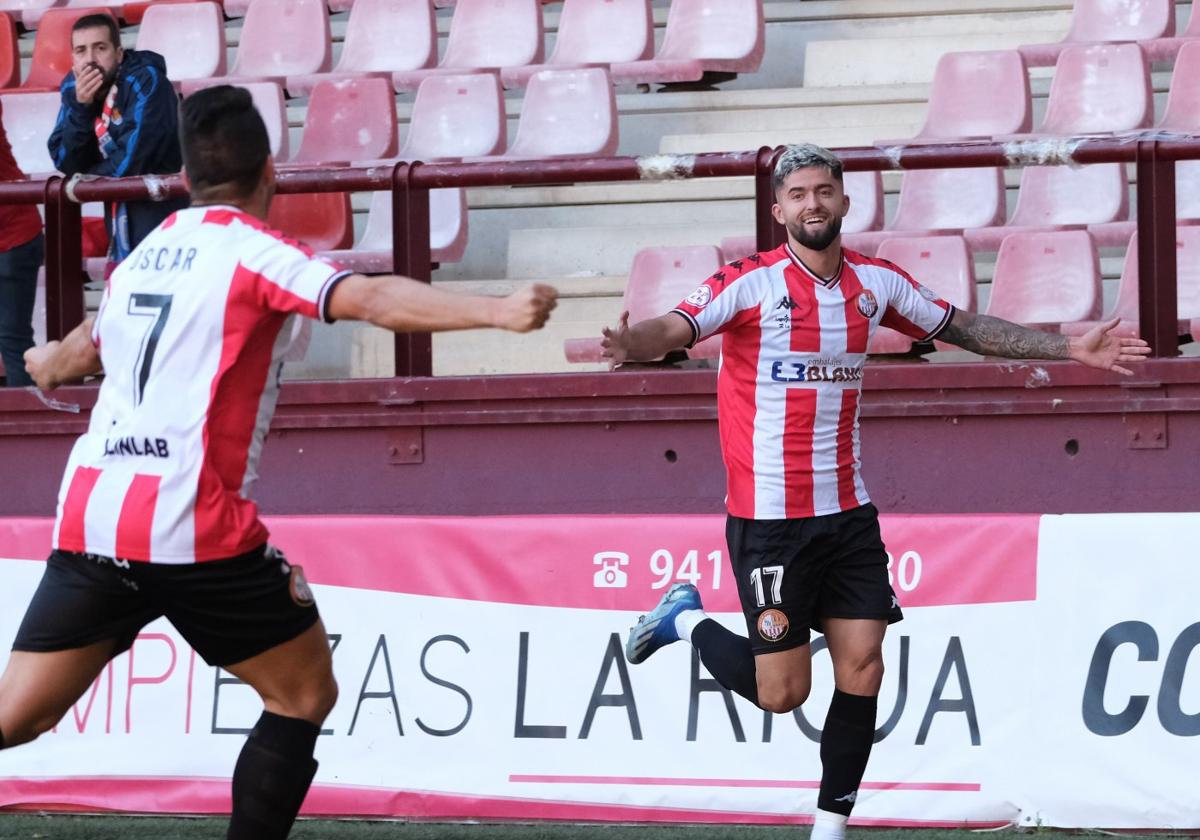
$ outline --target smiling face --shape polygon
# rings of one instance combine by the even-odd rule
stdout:
[[[795,170],[788,175],[776,193],[776,203],[772,209],[775,220],[785,226],[794,242],[809,250],[823,251],[832,245],[840,234],[842,221],[849,209],[849,200],[844,191],[843,183],[826,166],[812,166]]]

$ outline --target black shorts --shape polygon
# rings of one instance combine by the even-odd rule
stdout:
[[[881,619],[892,623],[902,620],[902,612],[888,579],[887,558],[880,534],[877,509],[870,504],[847,511],[813,518],[770,520],[727,518],[727,542],[754,654],[782,651],[809,643],[811,628],[821,632],[823,618]]]
[[[53,551],[19,629],[13,647],[14,651],[45,652],[77,648],[110,638],[116,641],[114,656],[129,648],[144,625],[165,615],[191,646],[210,665],[224,666],[238,663],[297,636],[317,622],[319,615],[301,567],[290,565],[280,551],[265,545],[230,559],[178,565],[116,560],[96,555]]]

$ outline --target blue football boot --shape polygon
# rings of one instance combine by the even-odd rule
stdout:
[[[698,589],[690,583],[677,583],[669,589],[651,612],[640,617],[637,623],[630,629],[625,651],[627,660],[633,664],[640,664],[662,647],[680,639],[675,626],[675,617],[685,610],[698,610],[703,609]]]

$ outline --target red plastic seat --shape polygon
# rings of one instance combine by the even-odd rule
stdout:
[[[500,68],[540,63],[544,59],[543,26],[540,0],[458,0],[454,10],[445,52],[436,68],[393,73],[392,79],[396,90],[414,90],[430,75],[488,70],[499,72]]]
[[[708,71],[724,73],[747,73],[757,71],[761,64],[765,47],[765,30],[763,10],[761,0],[672,0],[662,44],[653,59],[611,64],[613,80],[619,83],[660,83],[698,81]]]
[[[659,247],[642,249],[635,255],[624,293],[622,308],[630,312],[630,323],[660,316],[674,308],[701,283],[722,266],[720,250],[713,246],[693,246],[689,247]],[[601,350],[600,338],[568,339],[564,344],[565,357],[572,362],[599,362]],[[701,342],[689,351],[688,355],[694,358],[713,358],[719,354],[720,336],[715,336]]]
[[[223,14],[219,5],[212,2],[196,2],[157,5],[148,8],[142,18],[136,42],[136,50],[152,50],[164,56],[171,81],[189,80],[224,75],[226,71],[226,43]]]
[[[388,273],[394,271],[391,193],[381,190],[372,194],[366,225],[361,238],[352,249],[328,251],[326,255],[346,268],[364,273]],[[466,248],[468,235],[468,212],[465,190],[457,189],[430,190],[430,241],[431,261],[438,263],[449,263],[461,260]]]
[[[398,156],[406,160],[428,160],[451,157],[481,157],[503,153],[507,141],[505,107],[503,95],[498,78],[493,74],[437,75],[425,79],[419,87],[412,107],[408,134]]]
[[[976,284],[973,261],[965,240],[957,236],[937,236],[933,237],[899,238],[888,239],[879,246],[876,257],[892,261],[919,282],[956,307],[972,311],[976,308]],[[871,354],[904,353],[911,349],[913,340],[900,332],[881,326],[871,338],[867,352]]]
[[[113,14],[109,9],[50,9],[42,16],[35,40],[30,70],[22,86],[22,90],[58,90],[65,76],[72,70],[71,49],[71,29],[76,20],[86,15],[94,13]]]
[[[1137,44],[1103,44],[1091,46],[1073,46],[1065,48],[1059,57],[1050,90],[1044,121],[1038,133],[1068,135],[1118,132],[1150,127],[1153,117],[1153,99],[1149,67],[1145,54]]]
[[[1176,58],[1165,109],[1162,119],[1157,127],[1161,130],[1192,134],[1200,131],[1200,39],[1186,43],[1180,50]]]
[[[267,222],[269,226],[303,243],[315,251],[328,251],[349,248],[353,236],[352,215],[349,195],[344,193],[277,194],[272,202]]]
[[[216,78],[217,82],[275,81],[282,84],[288,76],[321,73],[330,71],[332,51],[329,18],[323,0],[254,0],[246,12],[234,65],[228,79]],[[197,89],[193,84],[183,83],[185,95]]]
[[[938,61],[930,91],[928,113],[924,124],[915,137],[901,140],[877,140],[875,145],[894,145],[917,142],[938,142],[949,139],[989,138],[993,136],[1029,132],[1032,126],[1032,102],[1026,65],[1020,54],[1014,50],[947,52]]]
[[[1074,167],[1068,166],[1027,167],[1022,170],[1017,202],[1013,215],[1006,225],[970,230],[964,233],[972,249],[994,252],[1007,235],[1025,230],[1079,227],[1104,224],[1129,218],[1129,194],[1127,178],[1124,163],[1106,163]],[[1124,244],[1127,235],[1115,244]]]
[[[26,29],[34,29],[39,27],[44,16],[50,9],[67,10],[77,10],[87,14],[99,12],[107,12],[115,16],[124,4],[122,0],[65,0],[61,0],[48,4],[40,2],[23,2],[16,4],[22,7],[21,20]]]
[[[1172,36],[1175,31],[1175,0],[1074,0],[1070,30],[1060,43],[1025,45],[1018,48],[1030,67],[1052,66],[1067,47],[1077,44],[1088,44],[1102,42],[1133,42]]]
[[[18,86],[20,81],[20,52],[15,21],[10,16],[4,15],[5,20],[0,22],[0,89],[14,88]]]
[[[286,103],[281,86],[274,81],[245,82],[216,78],[193,81],[184,85],[185,92],[189,95],[201,89],[219,84],[231,83],[250,92],[254,104],[265,124],[272,154],[276,161],[282,162],[287,160],[290,150]]]
[[[4,13],[16,22],[21,22],[24,26],[23,15],[28,14],[39,16],[46,11],[58,5],[58,0],[0,0],[0,13]],[[27,25],[27,29],[36,28]]]
[[[24,173],[32,177],[43,177],[57,171],[49,152],[47,142],[55,124],[61,103],[60,95],[56,92],[40,92],[36,93],[14,93],[0,94],[3,124],[17,164]]]
[[[1056,328],[1062,323],[1098,319],[1102,304],[1102,290],[1098,254],[1092,238],[1086,231],[1013,233],[1003,241],[997,256],[987,314],[1028,325]]]
[[[341,54],[337,64],[330,73],[290,75],[287,80],[288,92],[296,96],[306,95],[318,81],[377,73],[390,81],[393,72],[410,71],[432,67],[437,59],[437,31],[436,18],[429,0],[357,0],[350,12]]]
[[[554,48],[546,63],[502,69],[502,80],[505,88],[524,87],[533,74],[543,69],[639,61],[651,58],[654,46],[651,0],[566,0],[562,7]]]
[[[531,158],[561,156],[605,156],[615,154],[618,143],[617,113],[613,87],[607,70],[600,68],[541,70],[529,80],[513,145],[504,156],[512,158]]]
[[[313,90],[306,113],[305,126],[300,145],[293,160],[298,163],[322,163],[364,161],[394,156],[397,146],[397,129],[395,97],[389,81],[381,78],[361,78],[319,82]]]
[[[1178,334],[1199,333],[1200,319],[1200,226],[1183,226],[1176,229],[1177,299]],[[1117,335],[1128,337],[1140,336],[1138,293],[1140,278],[1138,262],[1138,236],[1136,231],[1129,240],[1113,309],[1102,320],[1120,319],[1114,331]],[[1062,332],[1069,335],[1080,335],[1097,325],[1095,319],[1062,324]]]

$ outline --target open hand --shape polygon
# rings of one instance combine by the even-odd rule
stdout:
[[[59,383],[51,378],[46,361],[54,355],[60,345],[60,341],[51,341],[44,345],[32,347],[24,353],[24,357],[26,370],[41,390],[50,391],[57,387]]]
[[[1072,359],[1090,367],[1108,370],[1124,375],[1132,375],[1132,371],[1119,364],[1140,361],[1150,353],[1150,347],[1142,338],[1129,338],[1113,335],[1112,331],[1120,323],[1119,319],[1113,319],[1096,326],[1080,337],[1071,339],[1070,355]]]
[[[547,321],[552,310],[556,307],[557,291],[554,287],[543,284],[532,284],[516,291],[506,297],[501,299],[497,310],[496,327],[520,333],[528,332],[541,328]]]
[[[601,355],[607,362],[610,371],[627,361],[631,338],[629,326],[629,319],[630,313],[626,310],[622,314],[616,327],[612,328],[607,327],[603,328],[602,348]]]

